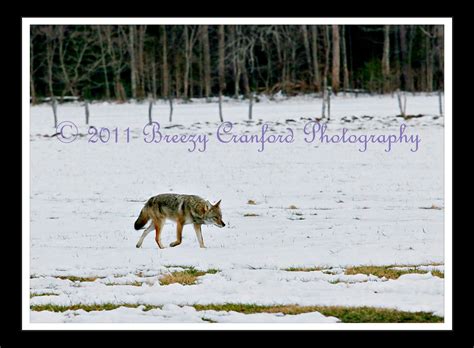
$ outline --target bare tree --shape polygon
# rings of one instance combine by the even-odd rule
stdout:
[[[162,41],[161,39],[162,47],[162,82],[163,80],[162,89],[162,94],[165,98],[169,98],[170,96],[169,83],[169,72],[168,63],[167,42],[167,37],[166,26],[162,26]]]
[[[110,99],[110,93],[108,77],[108,72],[106,60],[106,51],[103,38],[101,26],[97,25],[96,28],[99,40],[101,56],[101,61],[104,77],[104,83],[105,95],[108,100]]]
[[[333,50],[332,51],[332,88],[336,95],[339,89],[340,81],[340,52],[339,29],[339,25],[332,25],[332,40],[333,38],[332,46]]]
[[[39,31],[37,26],[31,26],[30,37],[30,85],[31,103],[34,105],[37,101],[36,97],[35,80],[36,73],[37,69],[34,68],[35,64],[34,43],[35,39],[40,35],[40,31]]]
[[[305,50],[306,60],[308,68],[309,73],[310,85],[314,79],[312,67],[311,58],[310,47],[308,35],[307,26],[302,24],[301,29],[303,37],[303,42]]]
[[[105,39],[107,42],[107,51],[110,58],[110,65],[112,69],[113,74],[114,86],[114,90],[115,98],[119,101],[123,101],[126,99],[126,95],[124,87],[121,78],[121,74],[126,66],[124,56],[127,49],[124,38],[125,34],[122,26],[115,27],[111,26],[101,26],[104,32]]]
[[[210,51],[208,31],[208,26],[204,24],[201,28],[201,39],[203,44],[204,66],[204,76],[205,94],[206,98],[209,98],[211,94],[211,66]]]
[[[408,89],[409,83],[409,74],[411,73],[409,72],[408,57],[406,36],[407,36],[406,30],[406,26],[404,25],[400,25],[399,29],[400,43],[401,64],[402,76],[402,82],[401,84],[403,89]]]
[[[162,58],[163,58],[162,62],[163,82],[163,86],[162,95],[169,100],[170,110],[169,121],[172,122],[173,108],[173,103],[170,89],[169,84],[168,55],[167,42],[167,37],[166,26],[162,26]]]
[[[136,63],[135,48],[135,25],[130,25],[129,28],[129,39],[128,43],[129,47],[130,63],[131,85],[132,98],[137,98],[137,73],[136,69],[137,65]]]
[[[322,116],[324,119],[326,112],[326,100],[328,96],[328,87],[327,80],[329,72],[330,58],[330,54],[329,54],[331,47],[330,41],[329,26],[325,26],[325,33],[324,38],[325,38],[324,42],[325,44],[325,62],[323,78],[323,88],[322,109]]]
[[[383,48],[382,65],[383,87],[383,92],[386,93],[389,91],[390,87],[390,25],[385,25],[384,28],[384,43]]]
[[[317,45],[318,47],[317,38],[318,34],[317,32],[317,28],[316,24],[311,26],[312,32],[312,43],[313,71],[313,75],[314,79],[313,83],[315,87],[316,91],[322,90],[321,89],[321,84],[319,71],[318,54]]]
[[[234,97],[238,99],[239,93],[239,86],[240,74],[241,74],[239,61],[238,54],[239,41],[236,35],[237,26],[231,25],[229,28],[230,45],[230,49],[232,53],[232,66],[234,86]]]
[[[218,34],[219,50],[218,48],[219,54],[219,113],[220,121],[223,122],[222,105],[222,98],[225,87],[225,60],[224,62],[225,56],[225,38],[224,25],[219,25]]]
[[[184,81],[183,80],[184,87],[183,96],[186,100],[190,95],[189,86],[190,85],[189,80],[191,65],[193,48],[198,36],[196,35],[197,31],[197,26],[190,26],[186,25],[184,28],[185,50],[185,58]]]
[[[88,81],[90,86],[91,77],[95,72],[101,61],[96,55],[100,50],[96,48],[97,41],[97,37],[91,27],[85,26],[80,30],[68,30],[67,26],[59,25],[55,27],[58,35],[59,49],[59,58],[61,73],[59,76],[64,85],[62,96],[67,92],[69,92],[76,97],[80,96],[79,86],[81,82]],[[86,60],[86,54],[90,59]]]
[[[349,89],[349,74],[347,60],[346,40],[345,37],[345,25],[343,25],[341,29],[342,43],[342,49],[343,69],[343,87],[345,91]]]
[[[145,97],[145,74],[144,59],[145,61],[144,50],[145,37],[147,26],[145,25],[140,25],[137,32],[138,40],[137,54],[138,58],[137,65],[138,86],[137,95],[140,99]]]

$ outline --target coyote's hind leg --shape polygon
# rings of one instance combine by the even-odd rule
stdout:
[[[155,227],[156,234],[155,235],[155,240],[158,245],[158,246],[160,249],[164,249],[163,245],[162,245],[160,236],[164,221],[162,221],[157,219],[153,221],[153,223]]]

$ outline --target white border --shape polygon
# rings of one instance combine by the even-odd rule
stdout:
[[[22,141],[22,330],[29,330],[319,330],[452,330],[452,171],[452,18],[447,18],[22,18]],[[445,26],[445,54],[445,105],[444,109],[445,125],[445,169],[445,204],[445,258],[445,322],[441,324],[422,323],[406,324],[370,324],[326,323],[302,324],[256,323],[247,324],[235,323],[230,324],[216,323],[211,325],[207,323],[115,323],[30,323],[29,297],[30,281],[30,137],[30,65],[30,25],[37,24],[169,24],[254,24],[357,24],[439,24]]]

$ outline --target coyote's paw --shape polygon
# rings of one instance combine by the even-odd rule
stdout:
[[[176,242],[172,242],[170,245],[170,247],[174,247],[181,244],[181,242],[175,241]]]

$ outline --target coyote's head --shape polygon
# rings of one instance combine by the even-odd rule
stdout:
[[[222,220],[222,215],[220,207],[221,200],[219,200],[216,204],[212,205],[212,203],[205,213],[205,217],[204,219],[206,224],[211,224],[215,225],[219,227],[223,227],[226,225],[225,224]]]

